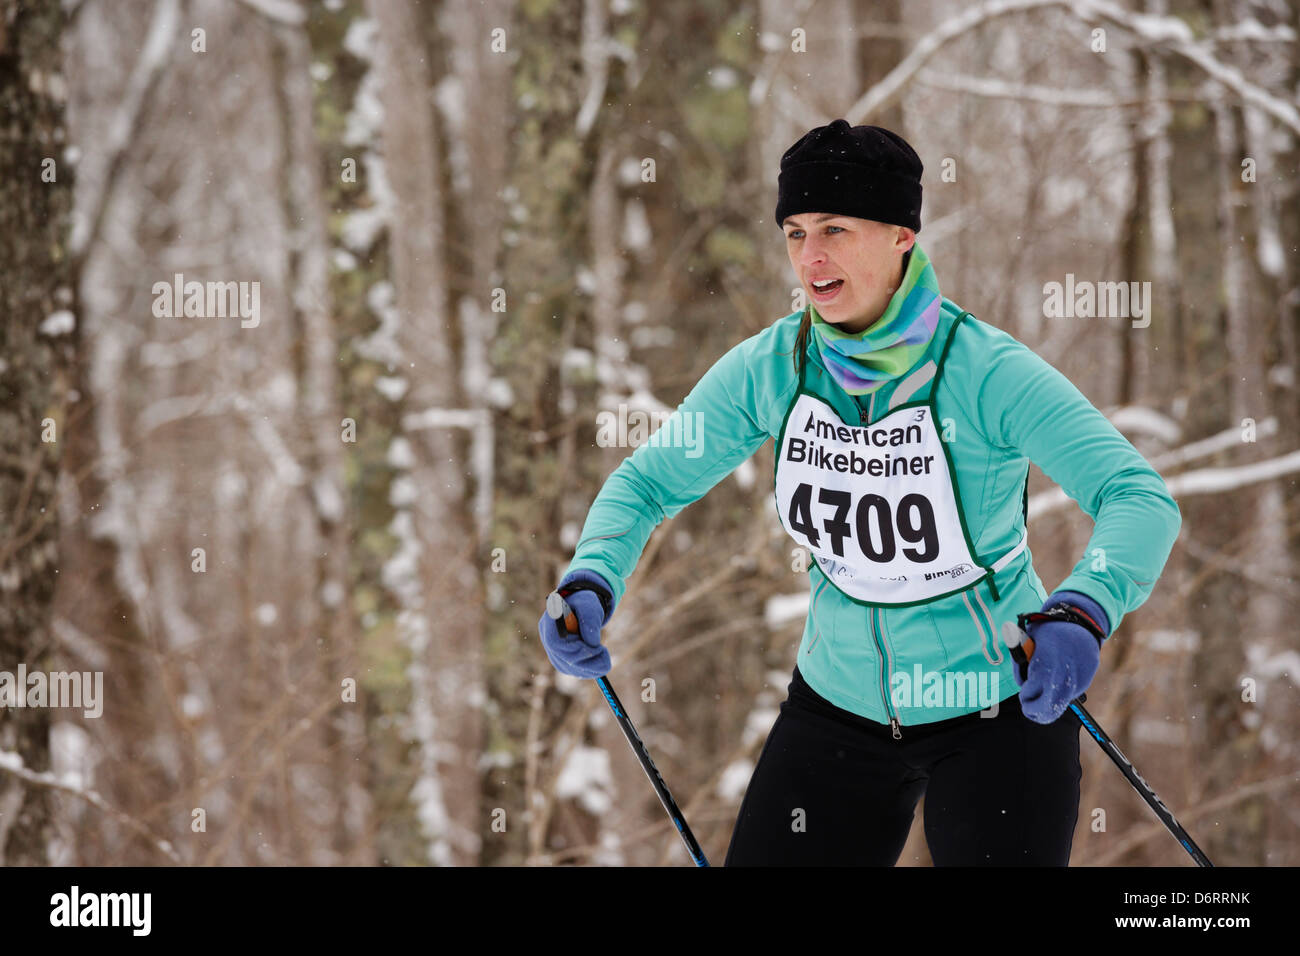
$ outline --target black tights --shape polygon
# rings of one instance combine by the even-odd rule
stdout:
[[[725,866],[790,865],[892,866],[897,862],[908,836],[917,800],[924,794],[925,835],[935,866],[1011,865],[1067,866],[1080,798],[1079,724],[1068,712],[1052,724],[1040,725],[1022,715],[1017,694],[1001,702],[997,717],[981,717],[979,712],[933,723],[901,727],[902,739],[894,740],[889,727],[836,707],[809,688],[796,666],[788,695],[768,736],[741,805],[726,858]]]

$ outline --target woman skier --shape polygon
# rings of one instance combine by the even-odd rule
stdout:
[[[699,381],[662,428],[694,422],[703,449],[645,442],[610,474],[592,505],[560,589],[578,619],[579,635],[561,635],[548,614],[538,624],[552,666],[587,679],[608,673],[611,661],[599,638],[654,527],[703,495],[770,439],[776,440],[775,502],[782,525],[811,554],[809,611],[787,695],[760,755],[734,826],[725,865],[895,865],[923,793],[925,837],[935,865],[1067,865],[1081,797],[1078,723],[1060,717],[1098,670],[1101,646],[1125,615],[1147,600],[1178,534],[1181,516],[1161,477],[1069,380],[1022,343],[942,296],[932,264],[919,244],[922,164],[914,150],[891,130],[836,121],[809,131],[781,157],[775,218],[809,305],[731,348]],[[1096,522],[1083,556],[1049,596],[1033,568],[1026,534],[1028,466],[1033,461]],[[1024,612],[1051,610],[1051,617],[1027,625],[1036,649],[1023,676],[1000,639],[1002,625]]]

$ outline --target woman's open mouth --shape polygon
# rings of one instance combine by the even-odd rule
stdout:
[[[818,302],[828,302],[837,296],[844,283],[844,279],[831,279],[829,280],[816,280],[810,283],[813,298]]]

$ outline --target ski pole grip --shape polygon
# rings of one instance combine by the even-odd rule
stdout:
[[[1003,638],[1016,664],[1021,668],[1020,673],[1022,679],[1027,678],[1028,664],[1034,653],[1034,639],[1022,628],[1015,623],[1008,621],[1003,624]],[[1074,701],[1081,704],[1086,701],[1086,693],[1081,693]]]
[[[561,632],[562,636],[567,633],[576,634],[580,631],[576,616],[558,591],[553,591],[548,595],[546,607],[547,613],[556,623],[558,628]]]
[[[1022,680],[1027,679],[1028,664],[1034,650],[1034,642],[1024,629],[1015,622],[1007,621],[1002,625],[1002,637],[1018,669],[1018,674]]]
[[[1003,640],[1012,654],[1013,660],[1022,665],[1026,665],[1034,652],[1034,640],[1017,622],[1007,621],[1002,625],[1002,632]]]

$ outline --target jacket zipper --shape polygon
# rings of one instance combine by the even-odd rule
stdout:
[[[873,608],[869,611],[869,625],[873,639],[880,653],[880,682],[882,697],[888,715],[892,735],[895,740],[901,739],[901,725],[891,706],[887,686],[887,655],[881,637],[877,632],[875,616],[879,609]],[[855,396],[855,402],[858,406],[861,424],[868,425],[870,420],[868,409],[863,406],[859,397]],[[875,393],[872,392],[872,403],[873,407]]]
[[[976,600],[984,614],[989,626],[989,633],[991,645],[997,656],[996,660],[989,658],[986,649],[984,654],[991,664],[998,665],[1002,664],[1004,660],[998,640],[998,633],[990,611],[979,594],[978,589],[974,589]]]
[[[880,652],[880,678],[882,697],[886,710],[889,715],[889,723],[894,740],[901,739],[901,725],[892,708],[887,690],[887,680],[886,673],[887,659],[884,644],[876,626],[876,615],[880,609],[872,608],[869,613],[869,620],[872,636]]]

